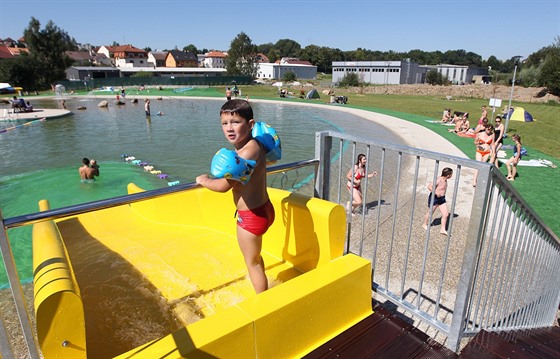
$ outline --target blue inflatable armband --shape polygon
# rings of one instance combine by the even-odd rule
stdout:
[[[266,159],[268,163],[275,162],[281,159],[282,153],[281,142],[279,137],[275,129],[264,122],[260,121],[255,123],[252,130],[252,136],[263,145],[266,151]]]
[[[246,184],[249,180],[252,173],[256,165],[256,161],[252,160],[247,160],[239,156],[236,152],[222,148],[214,156],[211,163],[211,174],[216,177],[219,178],[231,179],[239,181],[243,184]]]

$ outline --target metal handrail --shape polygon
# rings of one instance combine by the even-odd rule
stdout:
[[[100,210],[160,197],[194,188],[198,186],[195,182],[188,183],[131,194],[78,204],[45,211],[22,215],[4,219],[3,226],[6,229],[14,228],[44,221],[77,215],[96,210]],[[317,166],[320,161],[316,159],[311,159],[279,165],[267,168],[267,174],[274,174],[305,167],[313,165]]]

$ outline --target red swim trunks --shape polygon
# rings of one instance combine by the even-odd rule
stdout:
[[[264,234],[272,224],[275,218],[275,214],[274,209],[269,199],[265,204],[261,205],[260,207],[249,210],[238,210],[237,225],[255,235],[259,236]]]

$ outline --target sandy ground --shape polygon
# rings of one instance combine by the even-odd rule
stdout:
[[[461,97],[486,99],[491,98],[499,98],[503,100],[507,103],[511,93],[511,86],[497,85],[466,85],[436,86],[424,84],[416,84],[414,85],[384,85],[370,86],[358,88],[351,88],[345,91],[363,94],[385,94],[406,95],[435,96],[446,99],[449,95],[452,98]],[[512,99],[518,101],[533,103],[545,103],[549,101],[560,102],[560,97],[549,94],[542,95],[544,88],[540,87],[529,87],[515,86]]]

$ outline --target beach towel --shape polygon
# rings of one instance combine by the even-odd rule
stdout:
[[[436,123],[446,126],[455,126],[455,124],[447,122],[448,123],[444,122],[440,121],[442,120],[424,120],[427,122],[432,123]]]
[[[554,168],[558,167],[551,162],[551,161],[544,159],[532,159],[530,160],[520,160],[517,165],[518,166],[531,167],[546,167]],[[499,159],[500,162],[503,163],[507,162],[507,159]]]

